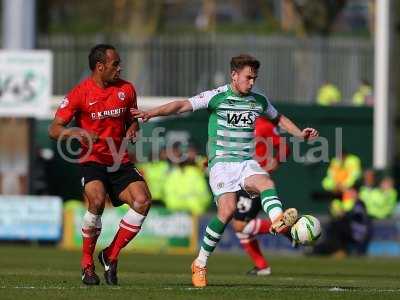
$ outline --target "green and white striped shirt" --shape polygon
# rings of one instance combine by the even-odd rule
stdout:
[[[208,147],[209,167],[213,166],[216,162],[240,162],[251,159],[254,153],[254,127],[256,118],[263,115],[270,119],[275,119],[278,115],[277,111],[268,100],[265,96],[256,92],[251,92],[247,95],[243,96],[238,95],[233,92],[229,84],[227,84],[216,89],[204,92],[189,99],[194,111],[207,108],[210,113],[208,125],[208,137],[209,135]]]

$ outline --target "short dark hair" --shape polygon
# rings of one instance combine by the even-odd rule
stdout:
[[[238,71],[242,70],[245,66],[248,66],[253,70],[257,72],[260,66],[260,62],[255,58],[250,55],[246,54],[240,54],[240,55],[233,57],[232,58],[230,64],[231,68],[231,72],[234,71]]]
[[[101,63],[105,63],[106,61],[106,51],[109,50],[115,50],[115,47],[111,45],[107,44],[99,44],[91,48],[91,49],[88,57],[90,70],[94,71],[97,63],[99,62]]]

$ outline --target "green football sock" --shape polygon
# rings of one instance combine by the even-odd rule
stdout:
[[[201,247],[199,254],[197,258],[197,264],[203,268],[207,263],[208,258],[215,249],[217,244],[220,240],[225,229],[226,225],[217,218],[219,217],[215,217],[211,219],[206,228]]]
[[[268,189],[261,192],[261,202],[263,209],[272,221],[275,221],[278,216],[282,213],[282,204],[278,197],[276,190],[273,187],[272,189]]]

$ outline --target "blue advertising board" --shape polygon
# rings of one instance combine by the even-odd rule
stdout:
[[[37,240],[56,241],[60,240],[62,231],[62,202],[61,198],[54,196],[24,196],[4,195],[0,197],[0,240]]]

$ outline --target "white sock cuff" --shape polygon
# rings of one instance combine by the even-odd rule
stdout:
[[[84,214],[82,228],[101,228],[101,215],[96,215],[88,211]]]
[[[138,213],[134,210],[133,209],[129,209],[127,213],[124,216],[122,220],[127,223],[129,224],[141,226],[143,222],[146,217],[145,215],[142,215]]]
[[[209,257],[211,253],[203,248],[204,247],[201,247],[199,253],[199,254],[195,261],[195,264],[200,267],[205,267],[207,265],[208,257]]]
[[[272,222],[274,222],[282,213],[282,209],[280,207],[276,207],[272,209],[269,212],[269,217]]]

